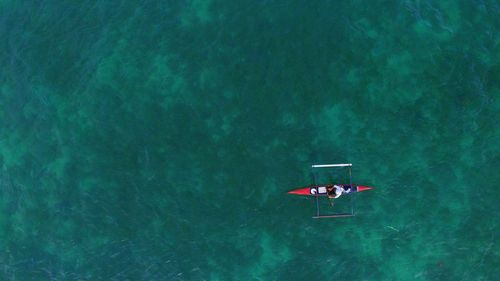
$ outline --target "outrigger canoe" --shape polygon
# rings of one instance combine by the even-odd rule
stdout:
[[[307,196],[327,196],[327,187],[332,186],[334,185],[332,184],[328,185],[316,185],[310,186],[303,188],[295,189],[288,192],[288,194],[291,194]],[[366,186],[356,185],[352,185],[355,188],[351,188],[351,185],[348,184],[337,184],[345,189],[343,190],[348,190],[348,192],[346,193],[360,192],[372,189],[372,187]]]
[[[351,205],[350,212],[341,213],[323,214],[320,209],[320,198],[328,196],[327,188],[335,185],[330,183],[329,184],[317,185],[316,180],[315,174],[313,171],[313,185],[302,188],[295,189],[288,192],[288,194],[298,195],[305,196],[311,196],[315,197],[316,205],[316,215],[312,218],[329,218],[350,217],[355,216],[354,203],[353,198],[356,196],[349,196],[351,199]],[[346,195],[373,189],[372,187],[352,184],[352,180],[351,171],[352,163],[346,164],[316,164],[311,166],[313,169],[318,168],[328,168],[347,167],[349,175],[349,184],[336,184],[342,186],[345,191]]]

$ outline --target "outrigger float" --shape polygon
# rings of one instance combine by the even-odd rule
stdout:
[[[373,189],[372,187],[359,185],[354,185],[352,182],[352,171],[351,173],[352,164],[348,164],[317,164],[311,166],[313,170],[312,173],[314,181],[314,184],[310,186],[289,191],[288,194],[298,195],[305,196],[314,196],[316,203],[316,215],[312,218],[327,218],[350,217],[355,216],[354,203],[354,196],[350,196],[351,200],[350,212],[346,213],[322,214],[320,210],[320,197],[326,197],[332,199],[328,197],[328,189],[335,186],[342,187],[343,191],[343,195],[352,195],[355,193]],[[349,184],[332,184],[316,185],[316,175],[314,172],[315,169],[320,168],[336,168],[338,167],[347,167],[349,175]]]

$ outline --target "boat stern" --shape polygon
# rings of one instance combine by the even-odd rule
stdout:
[[[362,186],[358,185],[357,188],[357,192],[360,192],[373,189],[373,187],[366,186]]]

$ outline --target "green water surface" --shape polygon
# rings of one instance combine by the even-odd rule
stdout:
[[[25,1],[1,0],[0,9],[0,280],[498,280],[500,273],[499,221],[500,175],[500,5],[498,1],[257,1],[253,0],[133,1]],[[357,217],[332,220],[313,220],[314,200],[285,194],[288,190],[312,183],[309,166],[313,163],[346,163],[353,163],[353,182],[376,187],[355,197]],[[347,204],[344,197],[335,204]]]

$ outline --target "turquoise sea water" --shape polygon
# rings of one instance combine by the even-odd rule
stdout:
[[[2,0],[0,8],[0,280],[498,280],[500,273],[499,221],[500,175],[500,3],[496,1],[140,1],[25,1]],[[287,195],[285,191],[311,183],[310,163],[353,163],[353,182],[377,188],[356,196],[357,217],[332,220],[313,220],[314,200]],[[344,207],[348,199],[340,198],[335,206]]]

